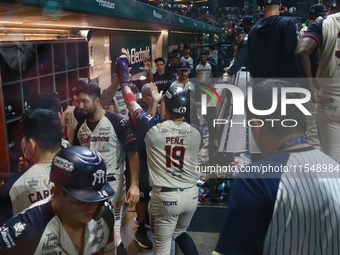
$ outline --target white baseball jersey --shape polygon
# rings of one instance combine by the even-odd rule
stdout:
[[[180,58],[180,61],[184,60],[189,62],[191,69],[195,68],[194,67],[194,59],[193,61],[192,57],[188,56],[190,57],[186,58],[183,56]]]
[[[2,223],[13,216],[32,205],[32,204],[36,202],[44,199],[50,196],[50,190],[53,184],[49,182],[50,171],[51,167],[51,162],[47,163],[39,164],[34,165],[26,171],[17,173],[5,180],[0,190],[0,202],[1,206],[0,219],[0,223]]]
[[[53,254],[60,255],[64,254],[75,255],[79,255],[70,238],[52,207],[51,200],[49,199],[38,203],[24,212],[19,214],[8,221],[0,227],[0,253],[3,255],[48,255]],[[84,251],[83,255],[110,254],[114,254],[115,247],[114,242],[113,226],[114,220],[111,211],[107,208],[104,212],[101,218],[97,221],[92,220],[87,223],[85,230]]]
[[[309,37],[313,39],[317,42],[319,49],[319,63],[317,72],[316,77],[320,86],[326,91],[335,94],[340,95],[340,88],[339,84],[340,74],[340,12],[329,16],[325,19],[321,21],[310,26],[305,36]]]
[[[195,87],[193,83],[190,82],[190,80],[187,82],[185,84],[180,82],[176,79],[171,85],[170,87],[175,87],[173,86],[180,87],[181,87],[186,90],[193,92],[195,91]]]
[[[148,159],[147,159],[150,177],[150,186],[177,188],[186,188],[195,186],[197,184],[198,174],[196,171],[197,161],[197,155],[201,141],[201,134],[197,128],[185,122],[178,124],[170,120],[160,120],[149,115],[140,109],[134,113],[135,128],[140,135],[145,136],[144,142],[145,141]]]
[[[135,151],[137,150],[135,137],[134,137],[129,123],[122,117],[114,113],[106,111],[105,115],[97,122],[93,123],[86,121],[82,124],[77,132],[77,136],[79,144],[100,153],[102,155],[107,167],[107,176],[110,177],[110,175],[123,173],[124,169],[125,155],[124,151],[127,153],[131,151]]]
[[[319,48],[319,58],[318,67],[316,75],[317,81],[323,93],[332,97],[333,101],[329,101],[317,105],[317,123],[319,131],[321,149],[328,155],[338,161],[340,160],[340,141],[339,137],[340,127],[340,113],[339,109],[340,95],[340,26],[340,12],[329,16],[324,20],[310,26],[305,36],[315,40]]]
[[[205,65],[202,65],[201,63],[196,66],[196,70],[198,81],[205,84],[210,84],[211,80],[212,76],[213,78],[212,68],[211,66],[207,61]]]

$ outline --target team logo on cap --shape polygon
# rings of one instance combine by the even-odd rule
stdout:
[[[97,170],[94,174],[93,173],[94,179],[92,183],[92,186],[95,186],[97,181],[99,185],[100,184],[104,184],[105,180],[105,171],[101,170]]]
[[[270,5],[272,1],[270,0],[269,0],[266,2]]]
[[[171,99],[172,97],[171,93],[168,91],[167,91],[165,95],[168,99]]]
[[[53,160],[52,166],[53,165],[61,169],[63,169],[68,172],[72,172],[74,169],[74,164],[71,162],[65,159],[58,156],[55,156],[55,158]]]
[[[173,112],[183,114],[187,111],[187,108],[184,106],[182,106],[178,108],[174,108],[173,111]]]

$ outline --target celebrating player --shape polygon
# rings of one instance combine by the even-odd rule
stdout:
[[[32,110],[25,114],[22,121],[23,125],[23,129],[22,148],[26,158],[34,164],[26,171],[16,173],[5,180],[0,190],[0,202],[1,206],[0,215],[0,224],[4,223],[8,219],[30,206],[34,203],[50,196],[51,185],[49,180],[51,161],[55,155],[61,148],[61,142],[62,134],[60,120],[55,112],[45,109]]]
[[[117,192],[113,199],[115,219],[115,233],[118,246],[118,254],[127,254],[120,237],[120,232],[122,212],[122,203],[126,202],[133,206],[139,201],[139,160],[137,150],[136,142],[128,122],[122,117],[114,113],[106,111],[102,108],[100,101],[100,88],[92,83],[86,86],[80,87],[76,92],[81,114],[86,118],[85,122],[79,126],[75,133],[77,136],[74,140],[74,144],[78,144],[92,149],[100,153],[104,158],[108,171],[108,180],[111,185]],[[124,169],[125,152],[128,156],[131,174],[131,184],[125,198],[125,178],[123,173]]]
[[[56,185],[52,187],[53,196],[35,204],[24,212],[13,217],[0,227],[0,250],[2,255],[14,255],[21,254],[25,255],[40,254],[105,254],[114,254],[113,228],[114,220],[111,210],[104,206],[103,202],[113,196],[115,192],[106,181],[106,167],[103,159],[95,152],[85,147],[73,146],[58,152],[52,162],[50,180]]]
[[[151,116],[144,112],[136,100],[128,84],[123,84],[122,90],[124,95],[124,99],[135,124],[135,128],[144,139],[146,145],[148,166],[150,177],[150,184],[152,188],[152,194],[150,207],[151,229],[153,235],[154,245],[154,254],[169,254],[171,247],[171,238],[175,239],[184,254],[198,254],[196,247],[192,239],[186,232],[186,230],[197,207],[197,198],[198,194],[197,181],[197,174],[194,169],[197,164],[197,155],[201,141],[201,133],[197,128],[184,121],[183,117],[190,108],[190,101],[189,92],[179,87],[171,87],[163,97],[166,109],[166,120],[160,120]],[[155,84],[151,84],[152,97],[155,105],[162,99],[162,92],[159,94]]]

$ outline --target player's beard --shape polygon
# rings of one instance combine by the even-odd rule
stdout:
[[[95,115],[96,111],[96,107],[94,105],[92,108],[84,109],[84,108],[80,110],[80,112],[84,118],[88,119],[93,117]]]

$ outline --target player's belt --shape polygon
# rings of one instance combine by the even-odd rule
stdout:
[[[323,91],[323,93],[328,94],[335,96],[340,97],[340,95],[336,93],[332,93],[327,91]]]
[[[174,188],[162,187],[160,191],[163,192],[173,192],[178,191],[182,192],[187,190],[191,188]]]

